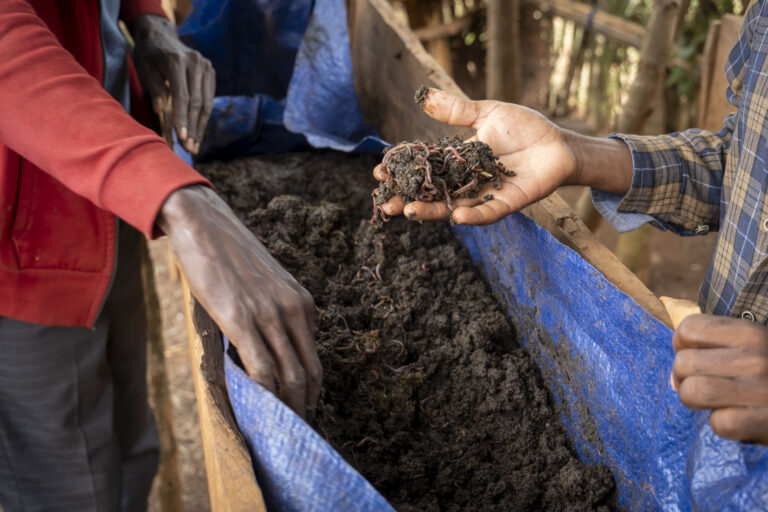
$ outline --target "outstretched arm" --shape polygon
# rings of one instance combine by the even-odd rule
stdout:
[[[437,120],[451,125],[473,127],[477,132],[474,138],[488,144],[506,168],[515,171],[515,176],[501,176],[501,189],[494,189],[491,183],[487,183],[476,198],[455,200],[458,207],[453,213],[454,222],[467,224],[490,224],[549,195],[559,186],[573,184],[584,184],[623,194],[629,188],[632,174],[632,163],[628,147],[620,141],[588,137],[560,128],[536,111],[521,106],[495,101],[473,101],[431,88],[426,94],[423,106],[426,113]],[[404,214],[409,218],[421,220],[446,220],[448,211],[445,202],[415,202],[404,206],[401,198],[395,197],[382,206],[387,214]],[[385,179],[384,174],[378,166],[373,173],[379,179]],[[490,192],[494,199],[487,201],[481,199]]]
[[[473,101],[430,88],[423,103],[426,113],[439,121],[458,126],[473,127],[477,132],[475,138],[488,144],[506,167],[516,172],[515,176],[501,178],[501,189],[495,190],[488,183],[476,198],[455,200],[459,207],[452,213],[454,222],[470,224],[489,224],[544,198],[563,185],[583,185],[624,196],[619,208],[620,212],[644,213],[652,216],[662,224],[682,232],[694,231],[698,225],[705,223],[716,229],[722,179],[733,127],[733,117],[727,118],[725,128],[718,134],[702,130],[691,130],[677,134],[657,136],[622,136],[618,138],[598,138],[585,136],[559,127],[537,112],[521,106],[493,101]],[[387,214],[404,214],[409,218],[421,220],[446,220],[448,211],[444,202],[403,204],[402,198],[394,197],[382,207]],[[385,175],[378,166],[373,173],[381,181]],[[490,193],[494,198],[486,202],[481,198]]]

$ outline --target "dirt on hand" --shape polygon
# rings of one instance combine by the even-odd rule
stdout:
[[[476,198],[483,183],[492,182],[495,188],[500,188],[500,174],[514,177],[514,172],[504,168],[487,144],[479,141],[462,141],[458,136],[444,138],[435,143],[425,142],[404,142],[388,150],[383,157],[381,168],[386,178],[373,193],[373,205],[374,213],[370,223],[378,223],[380,219],[386,222],[388,218],[380,206],[394,195],[401,195],[405,204],[414,201],[446,201],[449,211],[454,210],[453,199],[465,197]]]
[[[234,210],[275,256],[316,298],[316,344],[325,372],[323,391],[314,422],[314,428],[400,511],[448,511],[609,510],[616,507],[615,484],[608,468],[586,465],[576,458],[536,364],[517,343],[515,330],[470,257],[444,223],[418,224],[397,217],[382,231],[371,225],[367,217],[374,159],[328,152],[272,155],[202,166],[201,171],[209,177]]]

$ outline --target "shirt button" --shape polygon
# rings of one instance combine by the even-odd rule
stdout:
[[[695,234],[705,234],[709,232],[710,231],[710,227],[708,225],[702,224],[695,229]]]
[[[768,231],[768,218],[764,219],[764,220],[762,225],[764,230],[767,231]]]
[[[755,321],[755,317],[753,313],[749,311],[745,311],[741,313],[741,318],[747,320],[754,322]]]

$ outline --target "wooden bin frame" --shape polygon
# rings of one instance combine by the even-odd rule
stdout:
[[[464,95],[462,91],[426,51],[412,31],[401,23],[387,0],[347,0],[355,86],[360,106],[365,118],[386,140],[395,141],[441,137],[455,134],[457,129],[432,120],[416,107],[412,99],[415,90],[424,85]],[[182,274],[184,308],[186,313],[194,382],[198,405],[212,511],[217,512],[266,511],[261,491],[255,478],[250,457],[244,440],[237,427],[226,392],[220,338],[209,335],[215,327],[201,318],[201,311],[197,312],[197,328],[193,296]],[[600,271],[605,277],[659,320],[670,326],[669,317],[657,297],[604,246],[594,236],[559,195],[555,193],[527,209],[524,213]]]

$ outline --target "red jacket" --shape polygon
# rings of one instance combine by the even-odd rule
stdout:
[[[174,189],[206,181],[171,152],[161,138],[132,119],[101,86],[103,70],[98,0],[63,2],[56,0],[0,0],[0,315],[38,324],[70,326],[92,326],[106,294],[115,261],[116,215],[150,237],[161,205]],[[140,13],[162,14],[158,0],[124,0],[121,16],[128,24]]]

